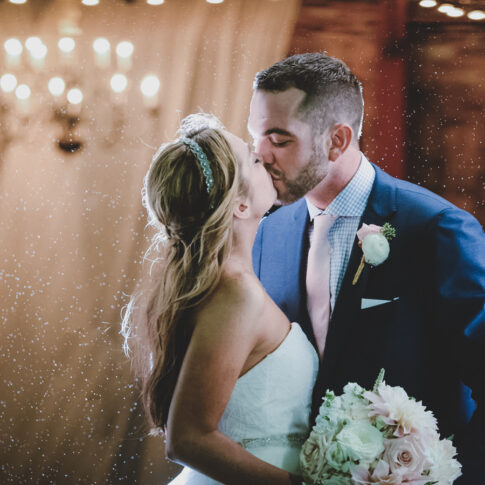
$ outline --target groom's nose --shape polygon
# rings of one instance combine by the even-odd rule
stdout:
[[[255,151],[263,162],[265,166],[270,165],[274,162],[271,150],[271,143],[263,138],[254,141],[254,147]]]

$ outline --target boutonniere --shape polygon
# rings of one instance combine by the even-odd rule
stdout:
[[[357,231],[357,236],[359,240],[359,245],[362,249],[363,253],[359,266],[352,282],[353,286],[356,284],[363,270],[365,263],[375,266],[382,264],[388,257],[390,252],[389,241],[393,239],[396,235],[396,230],[388,223],[386,223],[382,226],[378,226],[373,224],[369,225],[364,223],[361,228]]]

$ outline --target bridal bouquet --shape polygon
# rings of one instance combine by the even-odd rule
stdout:
[[[371,484],[394,485],[408,484],[417,485],[448,485],[461,475],[461,466],[455,458],[456,450],[449,439],[440,439],[435,418],[421,403],[408,396],[403,388],[387,386],[383,380],[384,371],[382,370],[372,392],[367,391],[354,382],[346,385],[342,396],[336,396],[331,390],[327,392],[311,433],[302,448],[300,458],[305,485],[364,485]]]

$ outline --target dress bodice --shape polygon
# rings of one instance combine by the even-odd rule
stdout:
[[[311,409],[312,393],[316,378],[319,363],[317,353],[298,323],[292,323],[290,331],[284,340],[276,349],[237,380],[230,399],[218,426],[220,431],[263,460],[294,473],[299,473],[299,450],[310,430],[309,418]],[[211,485],[219,483],[186,467],[181,474],[172,481],[170,485]]]

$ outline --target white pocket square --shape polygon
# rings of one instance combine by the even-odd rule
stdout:
[[[361,303],[361,309],[364,309],[373,307],[385,304],[390,302],[399,300],[399,296],[389,300],[385,299],[370,299],[362,298]]]

